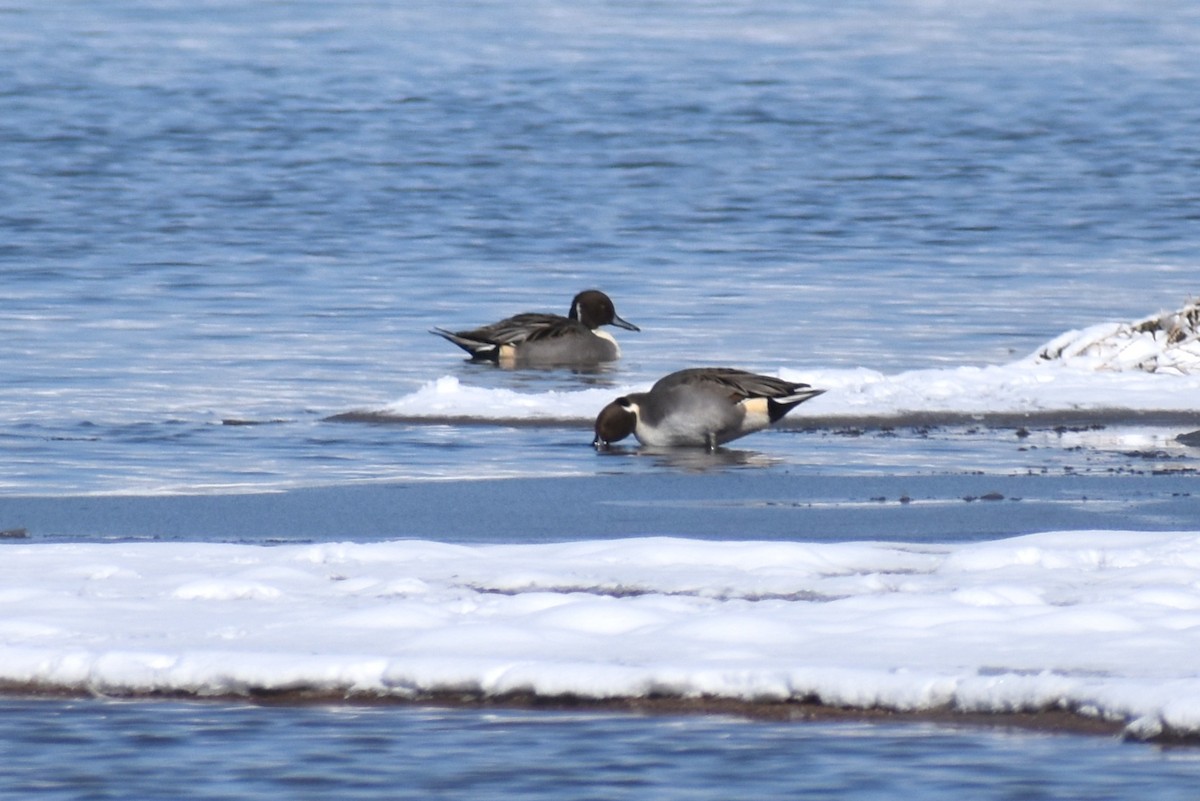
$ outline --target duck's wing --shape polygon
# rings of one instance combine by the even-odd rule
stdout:
[[[786,381],[775,377],[761,375],[734,368],[717,367],[687,369],[671,374],[658,383],[666,388],[681,385],[716,387],[726,390],[737,400],[749,398],[770,398],[783,399],[796,394],[804,394],[811,389],[810,385]]]
[[[676,382],[666,388],[667,393],[686,385],[702,391],[720,393],[749,413],[765,416],[766,421],[760,426],[753,426],[750,430],[777,422],[797,405],[824,393],[824,389],[816,389],[807,384],[787,381],[778,378],[756,374],[733,368],[699,368],[691,370],[685,370],[668,377]],[[739,422],[744,430],[745,425]]]
[[[553,339],[591,333],[589,328],[581,322],[565,317],[554,315],[536,315],[541,319],[535,324],[530,326],[526,340],[531,342],[536,341]]]
[[[499,345],[517,345],[521,343],[556,335],[555,332],[578,325],[573,321],[559,315],[542,313],[522,313],[471,331],[456,332],[460,338]]]

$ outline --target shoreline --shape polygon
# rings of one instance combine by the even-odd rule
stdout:
[[[322,690],[305,687],[282,689],[248,688],[243,692],[208,694],[181,691],[123,691],[50,685],[45,683],[0,681],[0,699],[70,700],[75,699],[115,700],[133,702],[183,701],[201,703],[239,703],[253,706],[278,707],[313,705],[428,707],[451,709],[488,709],[550,712],[616,713],[655,716],[730,716],[750,721],[799,724],[844,722],[905,725],[930,724],[941,726],[1021,731],[1048,734],[1119,738],[1126,741],[1158,745],[1200,747],[1200,735],[1166,730],[1145,738],[1130,731],[1129,721],[1105,719],[1062,708],[997,712],[968,711],[945,707],[922,710],[898,710],[879,707],[843,707],[823,703],[819,699],[751,700],[716,697],[689,697],[662,695],[639,697],[595,698],[573,695],[544,696],[526,692],[491,695],[462,691],[442,691],[392,695],[373,692]]]

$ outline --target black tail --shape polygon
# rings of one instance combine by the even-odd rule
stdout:
[[[469,339],[462,335],[439,328],[430,329],[430,333],[440,336],[466,351],[473,360],[498,362],[500,349],[499,344]]]
[[[810,399],[823,394],[827,390],[808,388],[797,388],[794,392],[785,396],[774,398],[768,398],[768,414],[771,424],[776,423],[798,405]]]

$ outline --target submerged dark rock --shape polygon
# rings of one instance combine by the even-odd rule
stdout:
[[[1176,439],[1181,443],[1193,447],[1200,447],[1200,430],[1190,432],[1178,435]]]

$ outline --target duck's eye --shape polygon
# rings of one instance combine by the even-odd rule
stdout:
[[[621,397],[616,400],[616,403],[626,410],[631,409],[633,405],[631,401],[625,397]]]

